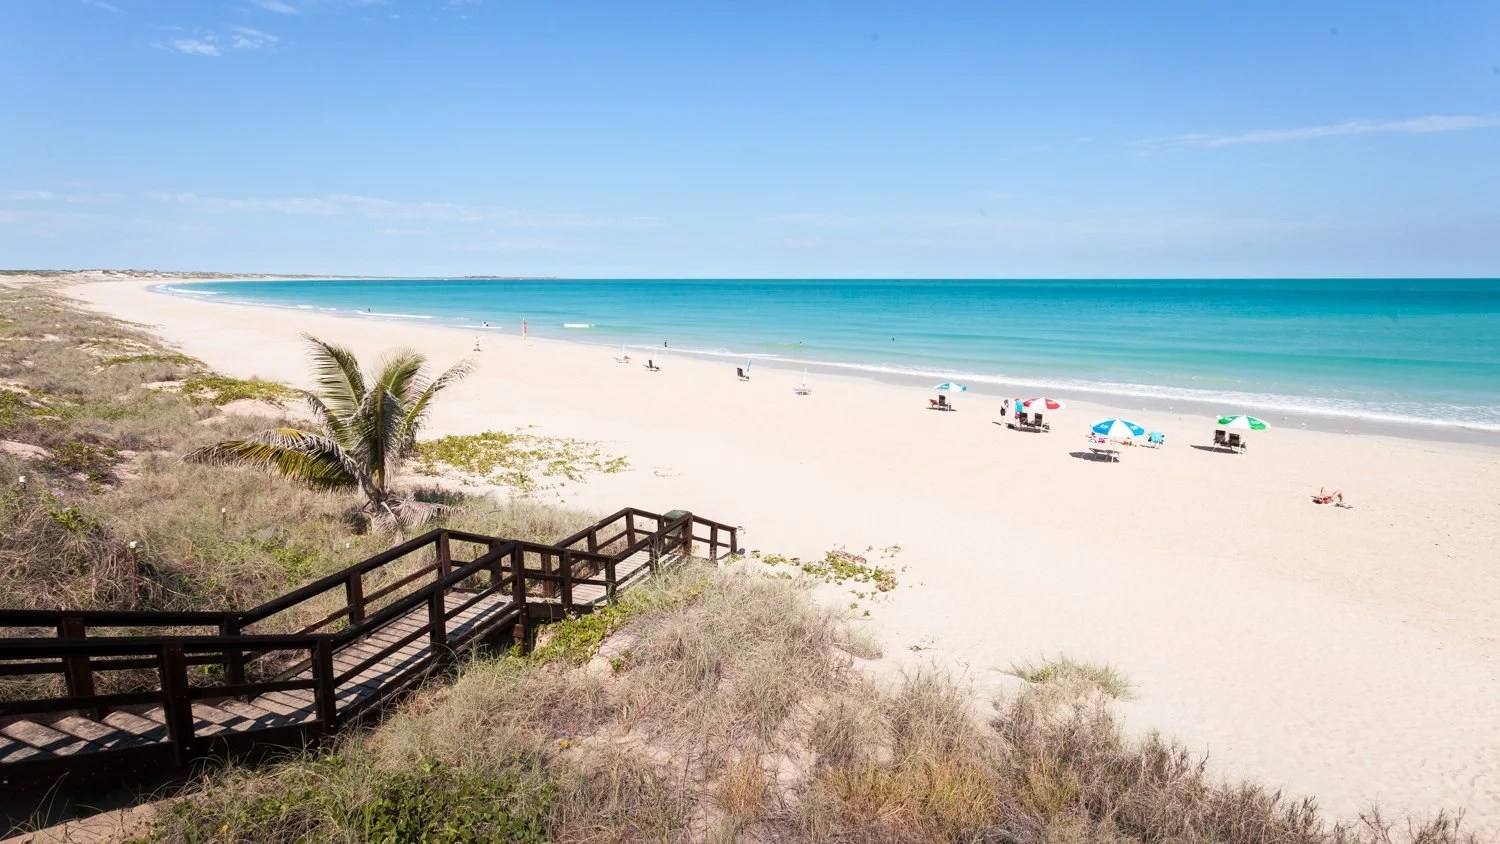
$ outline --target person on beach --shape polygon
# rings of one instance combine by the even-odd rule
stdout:
[[[1339,507],[1350,507],[1345,502],[1344,495],[1340,489],[1336,489],[1331,492],[1321,486],[1319,492],[1313,496],[1313,502],[1319,504],[1327,504],[1331,503]]]

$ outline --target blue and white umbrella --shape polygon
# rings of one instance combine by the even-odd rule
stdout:
[[[1133,437],[1141,436],[1145,434],[1144,428],[1132,422],[1116,418],[1110,418],[1092,424],[1090,430],[1094,435],[1112,439],[1129,439]]]
[[[934,387],[933,390],[944,392],[967,392],[969,388],[965,385],[953,382],[944,382]]]

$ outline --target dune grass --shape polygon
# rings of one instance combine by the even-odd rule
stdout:
[[[1219,782],[1185,747],[1158,736],[1128,739],[1110,707],[1123,682],[1115,672],[1068,659],[1031,671],[1037,683],[993,705],[989,718],[968,688],[934,669],[910,674],[895,683],[877,683],[859,670],[843,644],[854,637],[843,617],[811,600],[807,584],[741,571],[686,568],[636,590],[605,636],[581,629],[556,634],[580,646],[473,660],[450,686],[419,693],[376,730],[348,738],[322,755],[301,755],[258,772],[235,770],[208,776],[155,831],[158,841],[290,841],[825,842],[1231,842],[1243,844],[1478,844],[1449,815],[1410,825],[1391,825],[1372,812],[1351,826],[1327,823],[1311,800],[1295,800],[1256,785]],[[391,816],[402,818],[404,839],[387,836]]]

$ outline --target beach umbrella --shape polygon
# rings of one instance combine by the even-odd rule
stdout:
[[[936,385],[933,389],[937,391],[948,392],[967,392],[969,388],[965,385],[949,381]]]
[[[1093,423],[1090,427],[1091,432],[1096,435],[1112,439],[1129,439],[1133,437],[1144,435],[1145,431],[1142,427],[1130,421],[1114,418],[1110,418]]]
[[[1233,415],[1218,418],[1217,423],[1220,428],[1235,430],[1253,430],[1258,431],[1265,430],[1270,427],[1268,423],[1258,418],[1245,415]]]
[[[1035,397],[1037,398],[1026,399],[1021,405],[1029,410],[1056,410],[1063,409],[1065,406],[1063,402],[1047,397]]]

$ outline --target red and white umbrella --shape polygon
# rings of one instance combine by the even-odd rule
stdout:
[[[1028,399],[1022,402],[1022,406],[1028,410],[1032,411],[1043,410],[1058,410],[1064,408],[1065,405],[1060,401],[1049,397],[1037,397]]]

